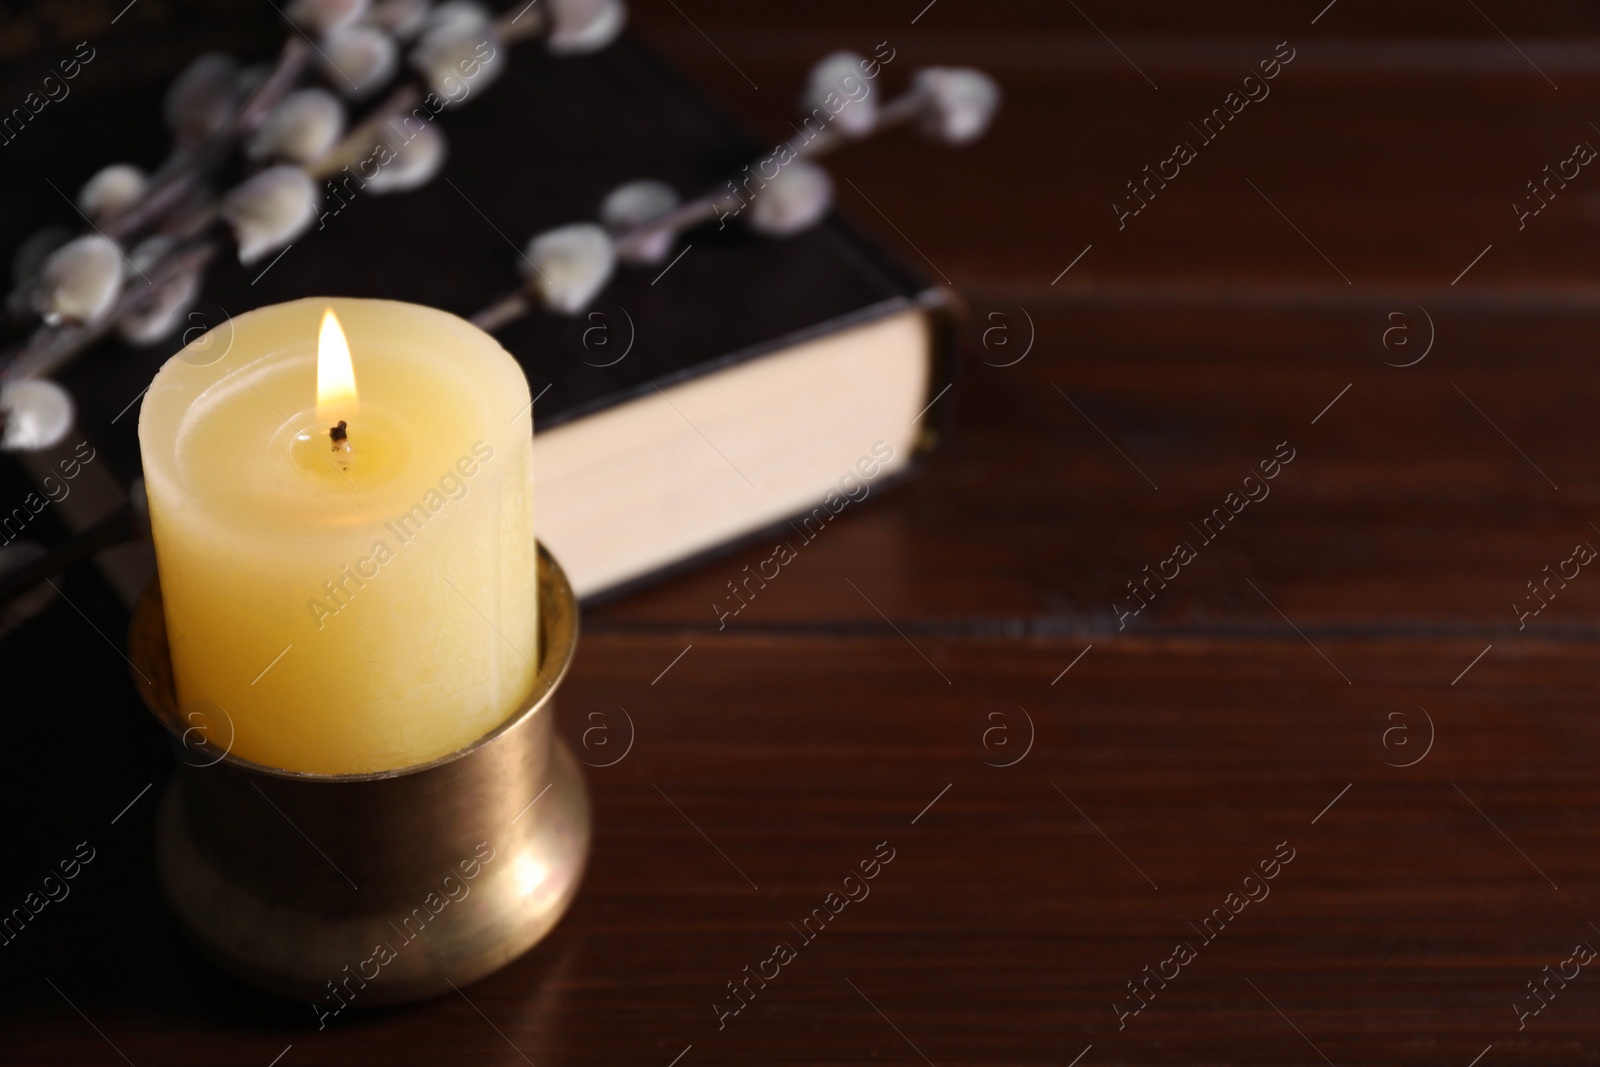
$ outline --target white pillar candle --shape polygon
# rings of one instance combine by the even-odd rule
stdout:
[[[454,315],[391,301],[311,298],[252,311],[194,341],[160,369],[143,402],[139,433],[179,708],[214,743],[247,760],[281,769],[326,774],[391,770],[428,762],[470,744],[514,712],[536,679],[536,553],[532,513],[532,420],[528,386],[519,365],[490,336]]]

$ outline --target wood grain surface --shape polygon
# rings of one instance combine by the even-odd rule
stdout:
[[[457,997],[315,1025],[310,1009],[257,995],[213,971],[177,938],[151,869],[151,820],[170,757],[127,682],[118,644],[66,601],[3,641],[6,883],[21,893],[83,840],[98,851],[71,891],[0,951],[0,1062],[22,1064],[1060,1064],[1571,1064],[1600,1062],[1600,977],[1550,978],[1581,942],[1600,946],[1598,573],[1585,566],[1535,605],[1529,587],[1599,536],[1600,172],[1587,167],[1520,229],[1512,204],[1581,140],[1600,145],[1600,15],[1577,3],[1143,5],[927,2],[759,7],[726,0],[634,4],[635,26],[750,125],[780,138],[805,67],[825,50],[894,43],[893,82],[926,63],[983,65],[1001,80],[1008,102],[988,140],[953,154],[900,134],[849,151],[832,164],[844,207],[953,286],[969,304],[968,349],[945,443],[920,478],[848,510],[722,629],[713,608],[759,545],[588,612],[561,726],[590,765],[598,835],[584,891],[546,944]],[[1297,54],[1257,101],[1121,229],[1111,203],[1284,40]],[[894,860],[736,1016],[712,1007],[879,847]],[[1286,443],[1295,457],[1208,542],[1196,526]],[[1130,592],[1182,542],[1196,551],[1135,616]],[[160,15],[200,9],[145,0],[124,19],[144,34]]]

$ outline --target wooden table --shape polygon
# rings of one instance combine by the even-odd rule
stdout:
[[[179,943],[150,869],[150,819],[169,760],[110,643],[64,603],[0,645],[8,728],[6,908],[81,840],[97,852],[71,892],[0,953],[0,1062],[26,1064],[908,1064],[1536,1064],[1600,1062],[1600,977],[1551,978],[1581,943],[1600,944],[1596,689],[1600,576],[1569,562],[1577,544],[1598,544],[1600,174],[1584,169],[1520,227],[1512,205],[1581,141],[1600,145],[1595,14],[1569,4],[1243,4],[1228,13],[1165,2],[1123,12],[1108,4],[818,3],[756,12],[730,0],[687,0],[636,12],[636,25],[751,123],[780,132],[805,65],[829,48],[893,43],[897,67],[969,62],[1000,78],[1008,104],[989,140],[955,155],[893,137],[839,157],[842,203],[964,294],[973,315],[948,441],[920,479],[844,517],[722,631],[710,604],[758,548],[590,612],[563,702],[564,729],[594,765],[634,743],[621,762],[589,771],[598,831],[585,889],[563,925],[538,950],[457,996],[315,1028],[309,1008],[266,1000],[220,976]],[[1295,59],[1120,230],[1113,203],[1283,41]],[[730,991],[880,847],[894,860],[735,1017]],[[1531,609],[1546,566],[1568,570]],[[1245,477],[1293,450],[1270,483]]]

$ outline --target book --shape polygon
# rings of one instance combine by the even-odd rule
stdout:
[[[536,529],[585,601],[612,596],[779,526],[812,531],[846,506],[909,472],[933,438],[929,409],[953,378],[954,333],[949,295],[836,210],[809,231],[785,239],[762,238],[734,220],[709,223],[682,236],[665,265],[622,268],[585,312],[570,319],[537,309],[495,334],[525,369],[534,399]],[[591,56],[554,59],[537,44],[514,45],[502,76],[477,98],[438,117],[451,154],[442,175],[420,190],[380,198],[350,179],[328,183],[318,222],[272,263],[245,268],[223,255],[212,265],[193,324],[223,328],[230,314],[316,293],[416,301],[468,316],[518,284],[521,249],[534,233],[594,217],[607,191],[640,177],[666,181],[687,200],[717,186],[774,147],[745,132],[630,33],[617,43]],[[22,177],[33,164],[69,192],[116,155],[153,170],[168,149],[156,102],[170,74],[155,77],[130,85],[84,80],[73,121],[43,124],[5,149],[22,150],[0,189],[15,187],[29,223],[78,221],[63,197]],[[79,423],[67,447],[85,439],[102,459],[93,482],[127,487],[139,476],[135,427],[139,392],[184,339],[141,350],[106,342],[60,374],[79,405]],[[138,554],[121,553],[108,578],[125,600],[140,584]],[[64,519],[78,529],[117,503],[103,491]],[[85,129],[116,131],[97,154],[80,142]],[[13,224],[2,233],[9,248],[26,235]]]

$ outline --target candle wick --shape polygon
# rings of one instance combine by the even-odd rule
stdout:
[[[350,444],[348,439],[347,424],[346,420],[340,420],[337,424],[329,429],[329,434],[332,450],[336,452],[350,452]]]

